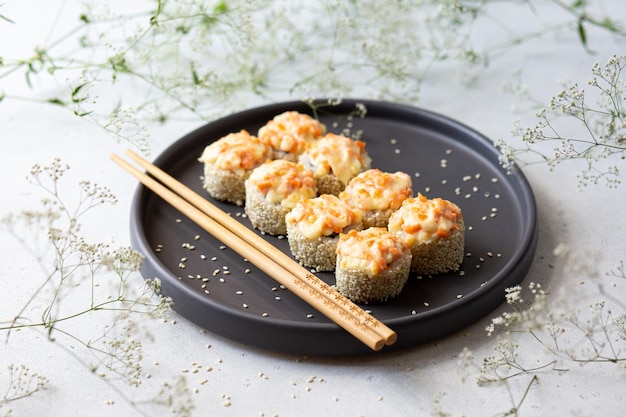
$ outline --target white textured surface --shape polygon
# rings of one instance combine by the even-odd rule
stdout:
[[[5,332],[0,333],[0,396],[8,383],[7,365],[22,364],[50,379],[47,390],[0,408],[0,416],[11,407],[15,416],[39,415],[124,416],[139,415],[138,408],[151,415],[169,415],[165,410],[143,403],[157,396],[161,383],[183,375],[190,388],[196,415],[253,416],[404,416],[431,415],[433,399],[440,394],[442,407],[453,415],[479,416],[498,415],[512,407],[508,391],[502,386],[478,387],[472,379],[462,382],[457,363],[461,350],[467,346],[478,359],[493,354],[494,338],[488,338],[483,330],[489,318],[445,339],[405,351],[357,358],[323,359],[276,355],[241,346],[205,332],[181,318],[172,317],[177,321],[147,323],[155,338],[144,345],[144,372],[152,375],[137,388],[116,384],[137,405],[133,408],[114,390],[39,332],[26,330],[11,333],[7,341]],[[85,234],[96,239],[128,245],[128,214],[135,181],[111,162],[108,155],[126,148],[97,128],[83,122],[67,112],[51,106],[8,100],[0,103],[0,186],[3,191],[0,215],[38,207],[39,190],[24,180],[33,163],[47,164],[57,155],[71,166],[69,183],[86,178],[111,188],[120,200],[118,205],[99,210],[85,222]],[[581,193],[576,190],[575,163],[552,173],[540,165],[525,171],[537,197],[540,233],[536,261],[526,281],[542,282],[550,292],[570,291],[573,305],[580,306],[603,299],[596,284],[612,282],[602,275],[626,257],[624,205],[626,201],[625,185],[615,191],[593,186]],[[449,115],[494,139],[507,136],[517,115],[511,110],[516,100],[502,92],[502,85],[518,67],[524,69],[525,80],[539,97],[547,98],[559,89],[558,79],[586,80],[592,63],[605,61],[610,53],[619,53],[624,41],[599,32],[590,40],[597,55],[584,54],[577,39],[533,42],[496,60],[475,83],[466,87],[455,71],[440,71],[434,78],[432,87],[425,86],[419,106]],[[519,414],[525,416],[564,415],[618,417],[626,407],[626,371],[622,365],[605,363],[571,367],[565,372],[548,371],[539,375],[539,384],[533,385]],[[12,318],[41,281],[41,270],[11,238],[3,235],[0,241],[0,285],[0,322]],[[569,274],[551,252],[562,242],[583,254],[591,247],[603,255],[592,260],[600,274],[595,281]],[[168,124],[153,130],[151,142],[154,155],[197,124]],[[32,30],[9,43],[12,51],[29,47],[38,33]],[[511,393],[518,402],[531,376],[511,380]],[[528,336],[520,336],[520,352],[532,359],[537,348]],[[0,9],[3,14],[30,7],[25,4],[9,4]],[[622,281],[613,289],[615,297],[624,301],[626,284]],[[620,0],[604,2],[609,10],[623,9]],[[90,325],[87,319],[76,324],[76,330]],[[2,49],[9,48],[0,26]],[[25,313],[37,317],[37,304]],[[79,355],[80,345],[69,347]]]

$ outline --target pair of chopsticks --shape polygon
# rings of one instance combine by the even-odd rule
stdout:
[[[171,205],[212,235],[271,277],[375,351],[382,349],[384,345],[392,345],[398,337],[394,331],[335,290],[330,286],[251,230],[174,178],[132,151],[127,150],[126,154],[149,174],[142,172],[114,153],[111,158],[119,165]]]

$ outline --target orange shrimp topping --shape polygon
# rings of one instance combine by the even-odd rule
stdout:
[[[437,239],[449,237],[451,233],[459,227],[458,223],[462,216],[461,210],[458,206],[451,202],[440,198],[428,199],[420,193],[416,198],[408,198],[397,211],[393,213],[389,221],[389,231],[402,231],[412,236],[420,242],[429,242]]]
[[[373,227],[360,231],[353,230],[345,234],[341,234],[337,247],[337,252],[341,267],[347,269],[357,269],[362,270],[372,275],[376,275],[387,269],[390,264],[403,257],[407,250],[408,246],[397,234],[391,233],[386,228]]]
[[[412,196],[412,184],[411,177],[407,174],[403,172],[390,173],[384,172],[378,169],[370,169],[359,174],[350,181],[345,190],[340,194],[340,198],[347,199],[356,206],[364,210],[378,210],[395,209],[399,208],[403,201]]]
[[[199,159],[200,162],[213,164],[218,169],[236,172],[241,175],[266,161],[270,155],[271,149],[265,145],[256,137],[251,135],[245,130],[241,130],[240,132],[228,134],[207,146]]]

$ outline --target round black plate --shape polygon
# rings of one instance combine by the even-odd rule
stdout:
[[[373,160],[373,167],[389,172],[404,171],[412,176],[414,193],[447,199],[461,207],[466,225],[466,256],[459,272],[433,276],[411,276],[401,295],[386,303],[362,306],[398,333],[398,341],[382,351],[414,346],[458,331],[492,311],[504,301],[504,289],[521,282],[531,265],[536,246],[537,233],[535,201],[527,180],[521,173],[507,174],[498,163],[498,152],[491,141],[475,131],[449,118],[417,108],[390,103],[362,100],[344,100],[338,105],[319,107],[317,115],[330,131],[360,136]],[[352,355],[373,352],[367,347],[228,248],[194,224],[140,184],[134,198],[131,216],[131,238],[133,246],[146,256],[141,272],[145,278],[161,278],[163,294],[173,298],[175,311],[211,332],[242,343],[277,352],[307,355]],[[206,145],[229,133],[245,129],[252,133],[277,114],[290,110],[312,114],[311,106],[295,101],[260,107],[234,114],[203,126],[178,140],[157,158],[154,163],[202,195],[206,195],[201,186],[202,166],[197,160]],[[214,201],[222,209],[249,226],[241,207]],[[287,240],[265,235],[268,241],[289,254]],[[360,103],[368,110],[364,117],[351,116]],[[333,273],[319,273],[319,277],[332,285],[334,278]]]

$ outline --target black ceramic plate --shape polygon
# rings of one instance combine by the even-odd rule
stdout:
[[[462,209],[466,228],[466,256],[459,272],[433,276],[412,276],[400,295],[387,303],[363,306],[398,333],[398,341],[382,351],[410,347],[456,332],[483,317],[503,302],[505,288],[521,283],[530,266],[536,247],[536,212],[534,198],[528,183],[521,173],[507,174],[499,165],[497,151],[489,140],[475,131],[451,119],[417,108],[383,102],[344,100],[338,105],[319,108],[318,116],[330,131],[360,135],[373,161],[373,167],[390,172],[403,171],[412,175],[414,194],[421,193],[430,198],[441,197],[457,204]],[[173,298],[175,311],[209,331],[241,343],[276,352],[309,355],[352,355],[372,352],[367,347],[247,262],[243,258],[201,229],[143,186],[139,186],[134,199],[131,216],[131,238],[134,247],[146,256],[142,272],[146,278],[161,278],[163,294]],[[206,195],[201,186],[202,166],[197,160],[206,145],[231,132],[246,129],[252,133],[277,114],[290,110],[311,113],[311,107],[301,102],[286,102],[243,111],[208,124],[179,139],[153,162],[202,195]],[[221,208],[249,226],[241,207],[213,201]],[[265,235],[269,242],[289,254],[287,240]],[[363,104],[368,112],[364,117],[350,117],[358,104]],[[332,285],[334,278],[333,273],[319,273],[319,277]]]

